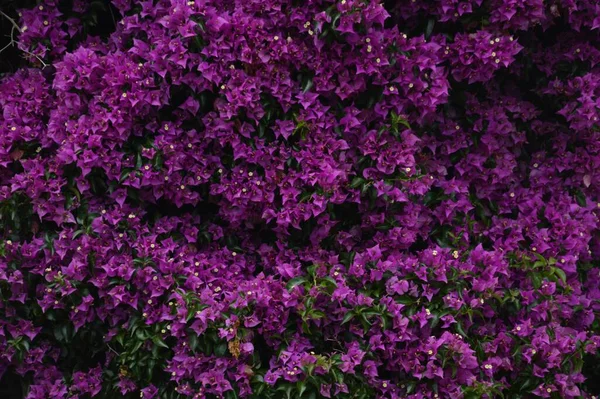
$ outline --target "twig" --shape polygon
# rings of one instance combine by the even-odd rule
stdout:
[[[31,57],[35,57],[42,65],[42,69],[48,66],[39,56],[30,52],[19,47],[20,43],[14,39],[14,32],[15,28],[18,32],[21,32],[21,29],[15,21],[15,20],[0,10],[0,14],[11,22],[12,26],[10,37],[10,42],[4,47],[0,51],[0,53],[10,46],[14,46],[16,44],[19,49],[23,52]]]
[[[35,57],[42,65],[42,69],[46,68],[48,65],[37,55],[30,52],[22,49],[20,50],[31,57]],[[16,41],[15,42],[18,46],[20,43]]]
[[[20,31],[20,29],[17,23],[11,17],[4,13],[5,12],[0,11],[0,14],[6,18],[12,23],[13,27]],[[12,39],[12,34],[11,37]]]
[[[4,51],[4,50],[10,46],[14,46],[13,34],[15,27],[13,26],[11,30],[11,32],[10,36],[11,40],[6,46],[1,49],[0,48],[0,53]]]
[[[121,356],[121,354],[114,350],[111,346],[107,344],[107,346],[110,350],[116,354],[116,355]]]

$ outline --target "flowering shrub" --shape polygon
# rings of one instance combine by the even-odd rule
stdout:
[[[4,231],[0,249],[0,374],[4,384],[22,384],[22,397],[29,398],[440,398],[594,398],[600,391],[600,230],[600,35],[600,3],[596,0],[433,0],[429,1],[323,0],[154,0],[72,1],[44,0],[15,14],[17,46],[30,64],[0,79],[0,224]],[[98,13],[115,20],[110,33],[94,34]]]

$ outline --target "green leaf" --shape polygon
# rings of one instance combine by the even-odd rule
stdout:
[[[290,291],[295,287],[301,284],[303,284],[307,281],[305,277],[299,276],[300,277],[295,277],[289,280],[287,284],[286,285],[287,290]]]
[[[337,283],[332,277],[328,276],[327,276],[323,278],[322,279],[322,285],[330,285],[334,288],[337,288]]]
[[[347,323],[355,317],[355,315],[354,311],[350,311],[352,312],[348,312],[344,317],[341,323],[341,325],[343,325]]]
[[[151,360],[146,368],[146,376],[148,380],[151,380],[153,375],[155,361]]]
[[[538,289],[541,286],[542,282],[542,276],[538,273],[533,273],[531,276],[531,280],[534,287],[534,288]]]
[[[464,399],[480,399],[481,397],[477,392],[471,391],[465,393]]]
[[[312,319],[318,319],[323,318],[325,317],[325,313],[323,311],[317,310],[313,310],[309,313]]]
[[[305,93],[311,89],[313,85],[313,80],[312,78],[308,78],[304,84],[302,90],[303,88],[303,92]]]
[[[526,379],[521,385],[519,389],[520,392],[528,392],[529,388],[534,386],[535,384],[535,382],[531,376],[530,378]]]
[[[69,327],[67,324],[63,324],[61,327],[61,332],[63,337],[66,342],[69,342],[70,340]]]
[[[367,180],[363,178],[358,176],[356,177],[354,177],[350,184],[350,188],[357,188],[363,185],[366,181]]]
[[[381,312],[376,310],[367,310],[361,313],[361,314],[367,317],[379,315],[381,315]]]
[[[188,312],[188,313],[186,317],[186,322],[188,322],[193,318],[195,317],[196,313],[195,311],[191,310],[189,311]]]
[[[191,334],[189,338],[189,348],[193,351],[195,351],[198,345],[198,336],[195,334]]]
[[[306,320],[303,320],[301,325],[303,333],[309,335],[311,334],[310,327],[307,322]]]
[[[227,352],[227,344],[225,343],[224,343],[217,345],[214,350],[216,356],[224,356]]]
[[[577,203],[582,207],[586,207],[587,203],[585,194],[579,190],[575,193],[575,198]]]
[[[433,29],[435,25],[435,19],[429,19],[427,25],[425,33],[425,38],[428,39],[430,38],[433,31]]]
[[[145,341],[148,337],[145,331],[139,329],[135,331],[135,334],[138,340]]]
[[[145,341],[136,341],[136,342],[131,350],[132,353],[136,353],[141,347],[144,342]]]
[[[457,332],[462,336],[465,337],[467,337],[467,335],[464,330],[462,326],[462,323],[458,322],[455,324]]]
[[[372,325],[372,322],[370,322],[365,314],[360,314],[359,317],[360,317],[360,321],[363,326],[366,332]]]
[[[410,297],[406,296],[402,296],[402,297],[395,298],[395,302],[399,304],[408,305],[412,304],[414,303],[414,299]]]
[[[556,267],[552,267],[552,270],[553,274],[557,275],[562,281],[564,283],[566,283],[567,277],[566,278],[566,273],[561,269]]]
[[[306,382],[304,381],[298,381],[297,386],[298,394],[298,398],[302,397],[302,394],[305,392],[306,388]]]
[[[57,341],[63,341],[64,338],[63,337],[62,331],[58,326],[54,328],[54,335]]]
[[[156,335],[157,336],[154,336],[152,340],[154,343],[156,345],[160,347],[167,348],[169,348],[167,344],[164,342],[160,336]]]
[[[121,183],[126,180],[132,171],[131,169],[123,169],[120,176],[119,183]]]
[[[431,327],[432,329],[436,327],[439,324],[440,316],[439,314],[434,314],[432,319],[431,322]]]

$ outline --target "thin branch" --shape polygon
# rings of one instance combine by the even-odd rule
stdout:
[[[0,51],[0,53],[7,48],[16,44],[19,49],[23,52],[31,57],[35,57],[42,65],[42,69],[48,66],[39,56],[30,52],[19,47],[20,43],[14,39],[14,34],[15,28],[19,32],[21,32],[21,29],[15,21],[15,20],[0,10],[0,14],[11,22],[12,26],[10,37],[10,42],[4,47]]]
[[[0,11],[0,14],[10,21],[12,23],[13,27],[20,31],[21,31],[17,23],[11,17],[4,13],[5,12]],[[11,35],[12,37],[12,34]]]
[[[13,36],[15,27],[13,26],[11,30],[10,39],[11,39],[9,43],[4,47],[1,50],[0,48],[0,53],[1,53],[7,48],[10,46],[14,46],[15,41],[14,43]]]
[[[121,356],[121,354],[114,350],[111,346],[107,344],[107,346],[110,350],[116,354],[116,355]]]
[[[31,57],[35,57],[43,66],[42,65],[42,69],[46,68],[48,65],[37,55],[21,48],[20,49],[20,50]],[[15,42],[18,46],[20,43],[16,41]]]

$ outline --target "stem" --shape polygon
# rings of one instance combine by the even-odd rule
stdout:
[[[16,44],[18,48],[19,44],[14,38],[14,34],[15,28],[18,32],[22,32],[20,28],[13,18],[12,18],[5,13],[0,10],[0,15],[1,15],[11,22],[12,26],[10,37],[10,42],[4,47],[0,51],[0,53],[7,48]],[[20,48],[20,50],[31,57],[35,57],[42,65],[42,69],[48,66],[40,57],[26,50]]]
[[[107,346],[110,350],[116,354],[116,355],[121,356],[121,354],[114,350],[111,346],[107,344]]]
[[[15,27],[19,32],[21,31],[17,23],[11,17],[4,13],[5,12],[0,11],[0,14],[10,21],[12,24],[14,29]],[[11,32],[11,41],[12,39],[12,30]]]

